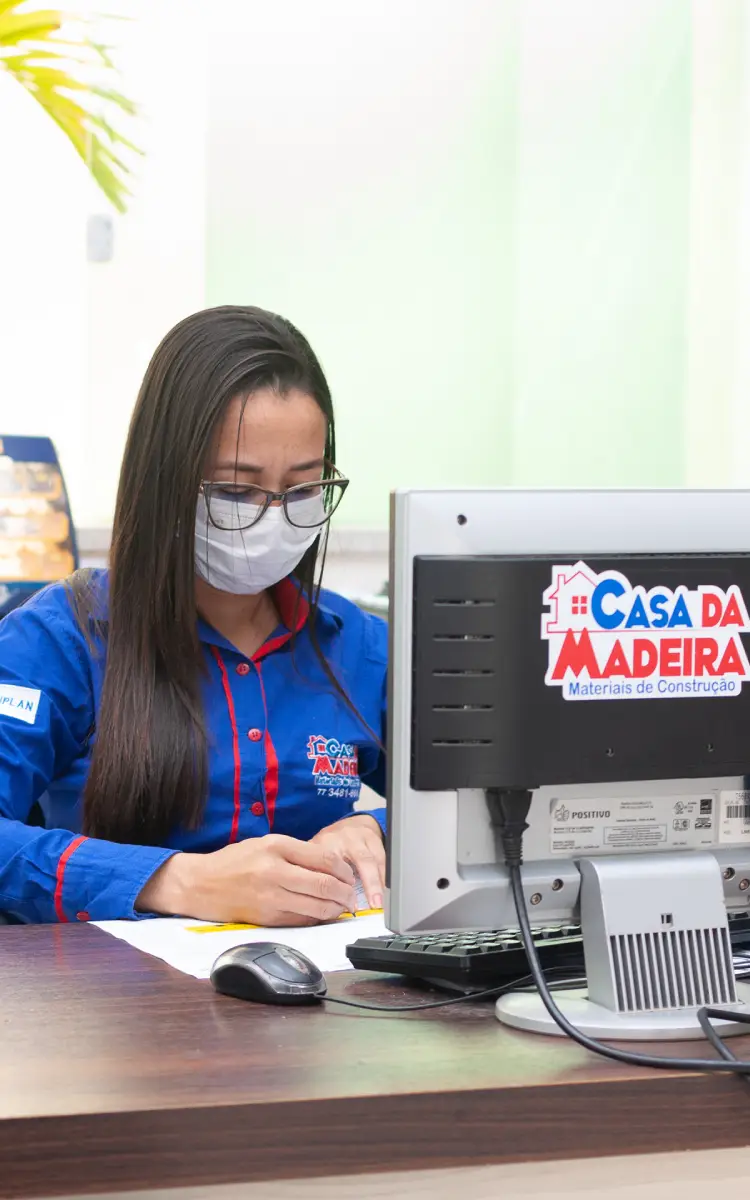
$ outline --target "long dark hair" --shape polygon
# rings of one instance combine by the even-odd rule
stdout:
[[[87,834],[120,842],[158,844],[178,825],[194,829],[201,821],[208,785],[206,734],[200,694],[203,661],[197,630],[193,531],[200,484],[213,437],[232,398],[269,386],[283,393],[295,387],[313,396],[327,420],[326,460],[335,463],[334,415],[330,391],[320,364],[305,338],[287,320],[258,308],[226,306],[201,311],[180,322],[163,340],[149,364],[134,410],[122,464],[113,526],[107,614],[101,619],[90,580],[83,572],[71,580],[74,605],[84,632],[106,640],[106,667],[88,778],[84,791],[83,828]],[[318,590],[314,581],[320,538],[306,553],[297,570],[301,590],[310,606],[310,627],[314,635]]]

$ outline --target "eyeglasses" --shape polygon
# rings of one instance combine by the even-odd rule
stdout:
[[[282,504],[287,522],[298,528],[316,528],[326,524],[338,507],[350,481],[342,476],[334,466],[328,468],[332,473],[330,477],[293,486],[282,492],[273,492],[257,486],[244,485],[233,482],[202,482],[199,488],[205,499],[209,519],[216,528],[237,531],[249,529],[260,521],[272,504]]]

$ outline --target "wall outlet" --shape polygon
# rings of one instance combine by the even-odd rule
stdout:
[[[87,218],[86,235],[86,245],[87,261],[94,263],[110,262],[113,258],[114,242],[114,220],[109,214],[93,214]]]

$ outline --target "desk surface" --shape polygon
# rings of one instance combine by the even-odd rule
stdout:
[[[255,1006],[217,996],[203,983],[178,973],[91,927],[0,928],[0,1195],[7,1197],[309,1176],[747,1145],[750,1141],[750,1118],[743,1084],[730,1077],[644,1072],[595,1059],[569,1042],[514,1033],[496,1023],[491,1005],[469,1004],[419,1014],[381,1015],[338,1009],[283,1009]],[[331,993],[396,1004],[416,997],[392,981],[345,973],[330,979]],[[736,1046],[750,1055],[747,1038]]]

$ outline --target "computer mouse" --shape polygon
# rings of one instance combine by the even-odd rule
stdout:
[[[325,996],[327,988],[323,974],[314,964],[298,951],[279,944],[263,942],[241,945],[223,952],[214,963],[210,976],[213,986],[219,993],[240,999],[275,1005],[308,1005],[318,1003]]]

